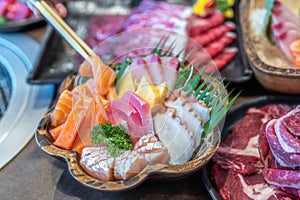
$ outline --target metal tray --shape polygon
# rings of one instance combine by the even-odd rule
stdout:
[[[232,108],[227,114],[224,126],[222,131],[221,136],[222,141],[227,137],[234,125],[238,123],[242,120],[246,113],[249,108],[254,107],[262,107],[268,104],[280,104],[295,105],[299,105],[300,103],[300,97],[295,95],[271,95],[267,96],[262,96],[239,104]],[[213,180],[211,171],[213,162],[211,160],[201,171],[201,176],[206,188],[211,196],[213,200],[220,200],[222,199],[218,190],[218,189]]]
[[[29,75],[27,80],[29,83],[36,84],[55,83],[59,84],[69,75],[77,72],[78,68],[78,64],[76,62],[76,52],[72,50],[52,28],[48,28],[43,40],[41,47],[40,58],[34,65],[34,69]],[[132,8],[138,6],[140,1],[129,0],[123,1],[112,0],[104,1],[84,1],[81,0],[77,1],[70,1],[66,4],[68,9],[69,14],[66,21],[75,31],[81,38],[85,38],[87,34],[87,30],[86,26],[89,19],[94,16],[100,14],[128,14]],[[239,22],[238,7],[239,1],[235,1],[237,2],[234,8],[236,11],[235,17],[231,20],[236,24],[236,30],[238,37],[231,46],[238,47],[239,51],[235,58],[220,72],[224,79],[233,83],[241,83],[249,81],[252,77],[252,72],[249,67],[248,62],[243,49],[242,43],[241,32]],[[176,1],[167,1],[167,2],[187,5],[191,5],[191,1],[178,0]]]

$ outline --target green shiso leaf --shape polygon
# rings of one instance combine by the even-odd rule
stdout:
[[[265,35],[268,39],[269,41],[273,43],[272,39],[271,38],[271,33],[270,28],[272,12],[274,5],[274,0],[266,0],[265,5],[266,10],[266,14],[264,20],[264,28],[263,30]]]
[[[126,69],[129,63],[128,60],[128,56],[127,54],[123,61],[121,65],[120,69],[117,74],[116,77],[116,82],[118,83],[121,79],[122,75],[123,77],[124,72]]]
[[[202,100],[206,104],[208,108],[211,108],[210,119],[204,126],[204,133],[202,134],[202,138],[207,137],[210,132],[215,128],[226,115],[227,112],[231,107],[239,95],[239,93],[236,95],[228,102],[230,96],[232,91],[227,94],[227,88],[229,83],[223,87],[224,79],[222,80],[213,79],[213,74],[209,74],[204,76],[207,67],[203,67],[199,72],[195,73],[195,72],[201,64],[201,62],[195,65],[194,61],[190,62],[188,60],[192,53],[192,51],[186,54],[184,58],[180,59],[185,49],[182,49],[178,54],[174,54],[174,50],[176,46],[176,42],[174,40],[167,48],[166,45],[170,37],[169,36],[160,40],[150,53],[151,54],[157,54],[161,57],[166,57],[174,55],[177,58],[181,60],[178,67],[178,74],[175,86],[176,89],[180,88],[188,94],[188,96],[194,95],[197,100]],[[117,151],[115,147],[116,143],[112,143],[111,139],[103,138],[103,136],[98,136],[108,144],[110,151],[114,154],[119,154],[119,151],[123,152],[122,148]],[[117,75],[117,80],[120,80],[126,68],[131,62],[127,57],[123,62]],[[118,141],[117,144],[121,144],[120,140],[115,139],[114,141]]]

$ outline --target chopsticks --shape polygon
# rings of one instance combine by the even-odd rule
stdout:
[[[69,44],[85,59],[89,62],[91,63],[90,57],[95,54],[91,48],[72,30],[68,24],[64,22],[64,21],[48,4],[45,0],[29,0],[32,4],[44,17]]]

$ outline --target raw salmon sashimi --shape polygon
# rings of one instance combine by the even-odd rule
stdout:
[[[94,85],[94,80],[90,79],[85,83],[81,85],[77,86],[71,91],[66,90],[61,94],[52,114],[51,115],[51,121],[54,128],[49,131],[55,141],[53,145],[66,149],[71,149],[75,150],[79,152],[86,146],[93,146],[93,144],[91,143],[89,134],[93,127],[100,123],[106,123],[108,119],[104,106],[102,102],[103,97],[95,92],[96,88]]]
[[[295,40],[297,41],[292,42],[289,47],[292,53],[292,56],[297,68],[299,68],[300,70],[300,40]]]
[[[132,151],[127,151],[118,157],[113,157],[108,153],[108,149],[106,146],[90,147],[83,148],[80,164],[86,172],[95,177],[105,181],[120,180],[125,180],[130,178],[142,171],[148,164],[153,163],[158,163],[163,164],[168,164],[169,159],[169,155],[167,150],[162,143],[158,140],[154,134],[149,134],[141,137],[136,144]]]
[[[54,144],[55,145],[62,148],[67,149],[71,149],[75,140],[81,123],[84,118],[86,112],[89,104],[90,104],[92,100],[90,97],[89,99],[85,98],[86,99],[81,99],[77,101],[63,126],[62,130],[55,141]]]
[[[64,90],[59,97],[55,107],[50,117],[51,119],[51,124],[56,127],[64,123],[72,109],[72,93],[68,90]]]
[[[105,96],[108,93],[109,89],[114,83],[116,76],[116,74],[114,70],[110,67],[104,64],[102,60],[96,55],[92,55],[90,59],[92,63],[89,63],[86,61],[83,62],[79,69],[79,74],[83,76],[92,77],[93,79],[96,91],[99,95]]]

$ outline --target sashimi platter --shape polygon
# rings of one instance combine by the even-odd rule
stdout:
[[[62,157],[67,160],[71,174],[79,181],[91,187],[103,190],[125,190],[136,186],[151,176],[159,175],[163,177],[182,177],[199,170],[211,157],[216,150],[220,142],[220,131],[226,112],[233,103],[236,97],[230,100],[223,82],[218,73],[206,73],[207,67],[199,67],[188,60],[189,55],[184,55],[183,51],[176,52],[176,44],[171,32],[164,36],[157,29],[150,29],[125,32],[111,38],[114,42],[119,38],[127,38],[132,35],[151,32],[158,33],[160,39],[156,46],[138,49],[134,52],[135,56],[129,59],[130,52],[124,49],[125,54],[113,60],[123,60],[122,63],[113,62],[113,66],[106,65],[97,55],[91,57],[92,63],[84,61],[81,65],[73,86],[67,80],[62,86],[60,95],[55,104],[40,122],[36,136],[38,142],[42,149],[54,156]],[[186,37],[175,34],[175,38],[180,42]],[[103,42],[97,48],[106,47],[107,43]],[[152,34],[150,39],[156,38]]]

